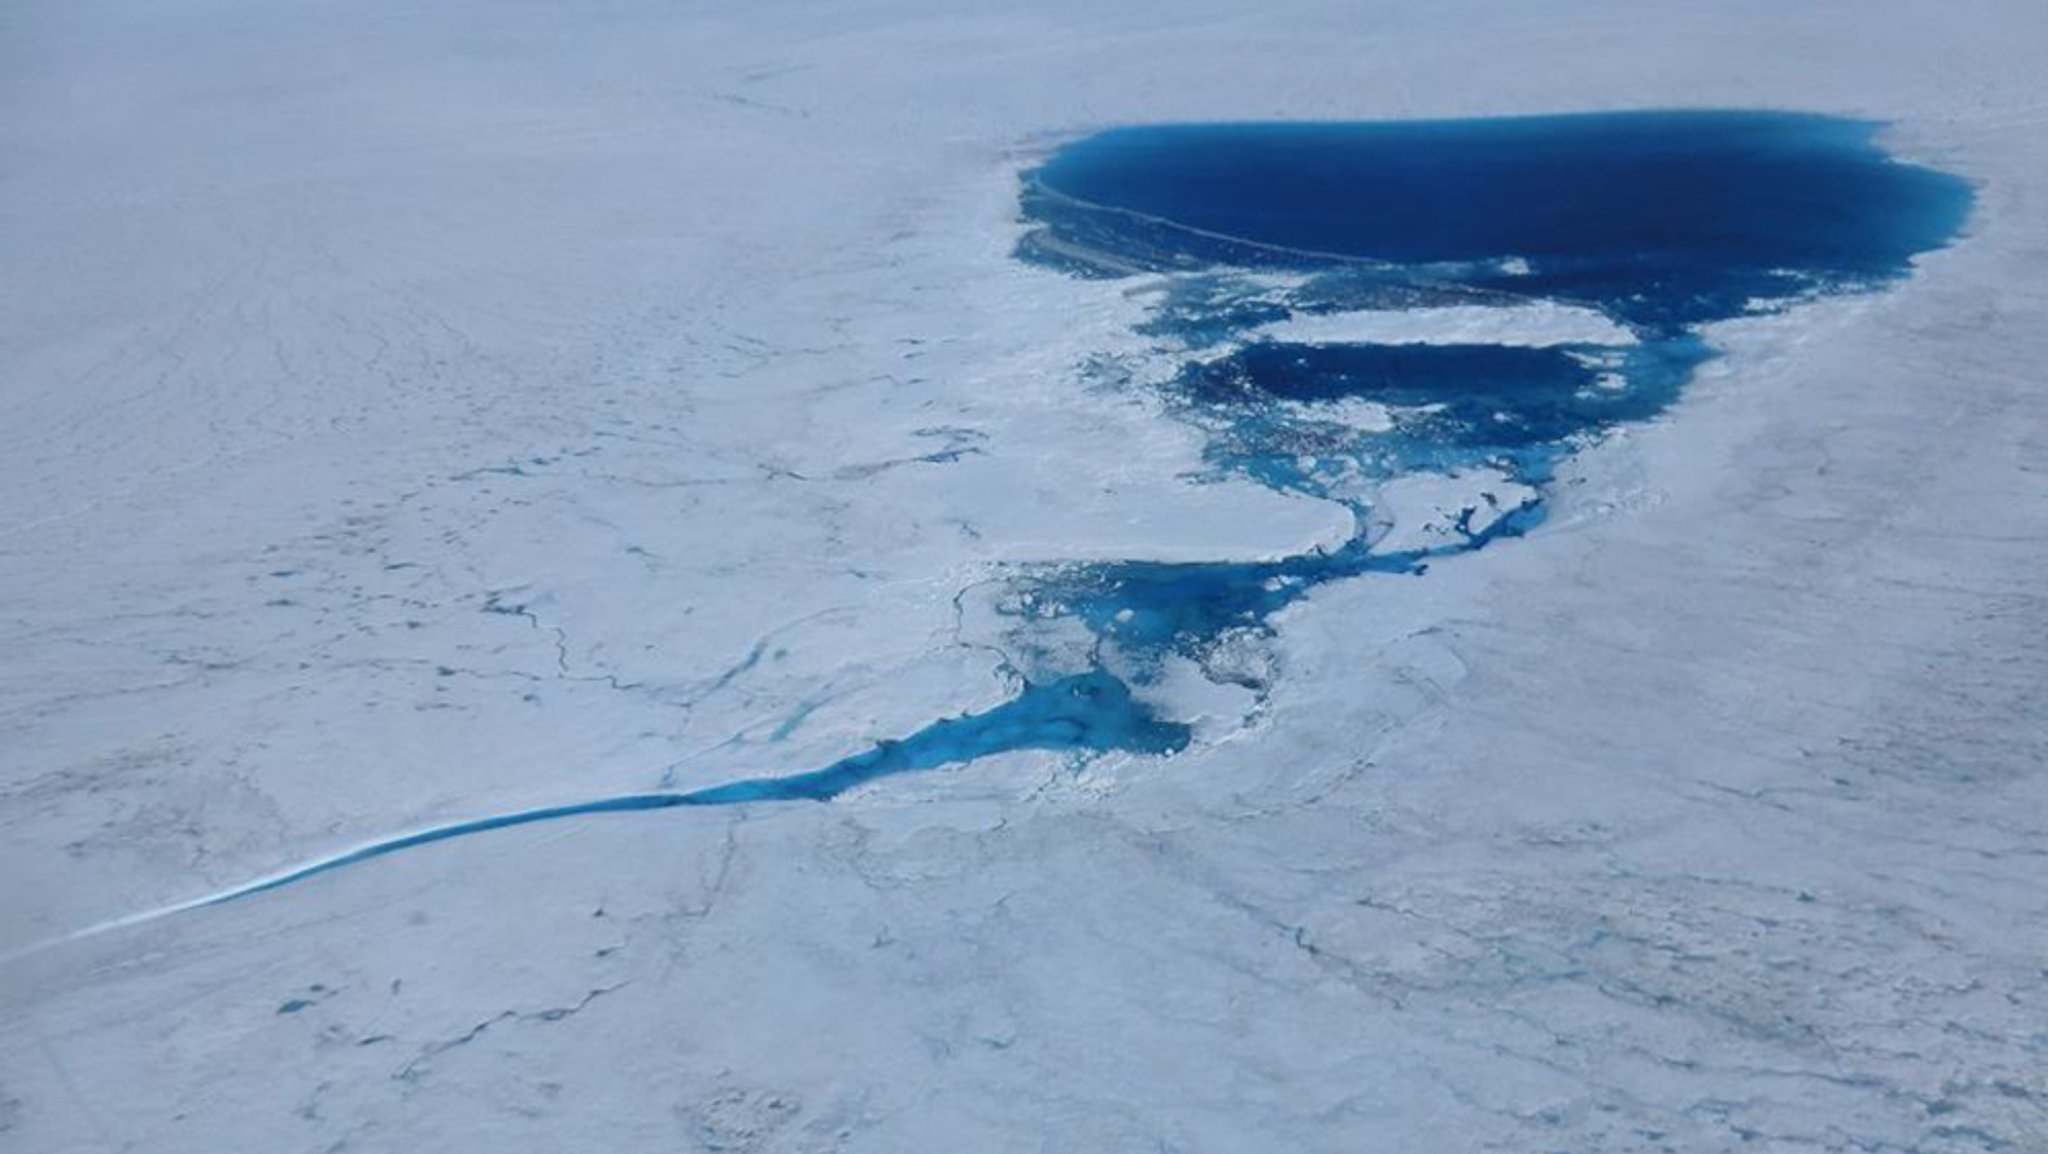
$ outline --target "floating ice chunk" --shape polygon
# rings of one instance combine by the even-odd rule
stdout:
[[[1286,407],[1291,415],[1342,426],[1359,432],[1380,433],[1391,431],[1395,426],[1393,411],[1385,404],[1354,397],[1346,397],[1325,401],[1288,403]]]
[[[1406,310],[1370,310],[1296,316],[1251,329],[1249,338],[1301,344],[1483,344],[1523,346],[1584,345],[1629,346],[1637,342],[1629,330],[1595,309],[1549,302],[1507,306],[1462,305]]]

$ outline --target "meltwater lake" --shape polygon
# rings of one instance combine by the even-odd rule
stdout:
[[[1113,129],[1070,142],[1022,177],[1019,259],[1082,278],[1129,278],[1156,290],[1143,330],[1156,354],[1105,383],[1077,364],[1076,383],[1155,390],[1163,416],[1202,429],[1214,473],[1350,506],[1361,532],[1339,548],[1258,562],[1173,564],[1147,560],[1024,568],[1004,576],[1012,642],[1026,649],[1049,621],[1077,622],[1097,639],[1089,659],[1070,669],[1017,664],[1018,694],[994,710],[951,718],[820,769],[746,779],[697,791],[644,793],[481,818],[374,842],[177,908],[222,902],[428,841],[586,813],[833,798],[879,778],[1025,749],[1166,754],[1186,747],[1192,732],[1145,696],[1153,674],[1169,655],[1199,662],[1224,640],[1262,634],[1276,612],[1330,581],[1417,578],[1433,560],[1525,532],[1541,520],[1544,492],[1561,460],[1606,428],[1659,415],[1711,353],[1702,326],[1837,293],[1876,291],[1911,272],[1912,259],[1959,236],[1973,200],[1964,180],[1888,156],[1877,123],[1787,112],[1655,111],[1445,121],[1165,125]],[[1390,536],[1376,513],[1386,487],[1419,479],[1483,482],[1425,538]],[[1443,316],[1504,318],[1499,326],[1431,327]]]
[[[1319,584],[1372,572],[1422,572],[1429,559],[1527,531],[1542,515],[1542,492],[1560,460],[1603,428],[1660,414],[1711,352],[1701,326],[1833,294],[1874,290],[1909,273],[1912,258],[1958,237],[1973,201],[1969,185],[1952,175],[1896,161],[1878,146],[1879,123],[1784,112],[1661,111],[1446,121],[1173,125],[1113,129],[1069,144],[1024,178],[1021,258],[1085,277],[1165,278],[1165,293],[1145,329],[1178,364],[1158,387],[1171,413],[1208,431],[1211,465],[1277,489],[1347,502],[1369,523],[1375,485],[1419,475],[1490,474],[1519,499],[1475,501],[1426,549],[1359,537],[1338,550],[1253,564],[1090,564],[1025,579],[1029,611],[1076,616],[1113,645],[1140,679],[1146,657],[1170,648],[1193,656],[1231,630],[1263,628],[1269,616]],[[1494,344],[1441,338],[1422,328],[1394,340],[1288,339],[1289,324],[1482,313],[1597,316],[1610,331],[1599,343],[1527,332]],[[1365,403],[1381,417],[1368,428],[1344,419],[1344,406]]]
[[[1025,213],[1044,226],[1026,252],[1067,254],[1077,269],[1175,271],[1219,267],[1320,270],[1368,264],[1409,279],[1591,303],[1631,324],[1666,327],[1701,323],[1745,312],[1751,300],[1781,300],[1810,285],[1866,286],[1904,273],[1912,256],[1947,242],[1961,228],[1971,200],[1967,185],[1952,176],[1894,161],[1875,144],[1879,123],[1781,112],[1667,111],[1442,121],[1180,125],[1113,129],[1067,145],[1027,178]]]

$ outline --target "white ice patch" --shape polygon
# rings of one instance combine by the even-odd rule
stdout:
[[[1306,344],[1338,344],[1351,343],[1455,345],[1484,344],[1538,347],[1573,344],[1627,346],[1637,342],[1629,331],[1595,309],[1545,302],[1510,306],[1464,305],[1395,311],[1371,310],[1299,316],[1257,327],[1248,334],[1249,339]]]
[[[1290,414],[1301,418],[1327,422],[1365,433],[1382,433],[1390,431],[1395,427],[1392,409],[1387,405],[1359,398],[1340,398],[1335,400],[1316,402],[1297,402],[1285,406]]]
[[[1376,551],[1383,553],[1409,552],[1465,543],[1468,535],[1480,535],[1506,516],[1538,500],[1538,490],[1515,481],[1497,469],[1477,469],[1458,474],[1411,474],[1381,484],[1370,522]]]

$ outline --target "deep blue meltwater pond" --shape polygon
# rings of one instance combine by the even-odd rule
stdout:
[[[1028,180],[1026,210],[1070,256],[1102,258],[1101,268],[1192,268],[1215,264],[1307,270],[1355,260],[1383,262],[1423,278],[1435,272],[1465,288],[1494,288],[1590,303],[1634,323],[1685,324],[1740,314],[1755,300],[1779,300],[1802,288],[1860,286],[1904,273],[1912,255],[1948,242],[1964,223],[1971,199],[1967,185],[1948,174],[1895,162],[1874,143],[1880,126],[1871,122],[1782,112],[1664,111],[1444,121],[1144,126],[1109,130],[1062,147]]]

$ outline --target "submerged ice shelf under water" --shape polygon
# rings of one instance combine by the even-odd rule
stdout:
[[[1662,412],[1709,353],[1700,326],[1830,293],[1874,288],[1908,273],[1913,256],[1952,241],[1966,220],[1972,194],[1961,180],[1887,157],[1870,122],[1775,112],[1652,112],[1433,122],[1183,125],[1114,129],[1069,144],[1024,178],[1022,259],[1083,277],[1152,277],[1164,290],[1141,332],[1156,342],[1151,364],[1120,366],[1123,379],[1157,390],[1169,415],[1205,430],[1216,472],[1348,505],[1369,525],[1377,486],[1423,475],[1497,477],[1509,506],[1481,508],[1493,495],[1449,514],[1438,545],[1390,548],[1367,531],[1336,549],[1259,562],[1171,563],[1146,560],[1048,567],[1011,574],[1001,608],[1020,651],[1050,618],[1077,621],[1097,642],[1081,667],[1032,671],[1012,700],[985,712],[947,719],[814,772],[743,780],[694,791],[632,794],[458,822],[377,841],[218,893],[92,928],[89,933],[243,897],[413,846],[510,826],[605,812],[832,798],[877,778],[1021,750],[1166,754],[1187,746],[1192,733],[1134,693],[1168,653],[1198,658],[1228,636],[1267,629],[1268,618],[1321,584],[1375,573],[1421,573],[1430,559],[1524,531],[1541,516],[1540,492],[1560,460],[1601,429]],[[1528,307],[1534,301],[1599,312],[1626,343],[1279,341],[1259,330],[1292,319],[1437,309]],[[1363,423],[1343,417],[1343,405],[1369,404],[1385,419]]]
[[[1741,314],[1753,300],[1784,301],[1812,285],[1866,286],[1902,275],[1914,255],[1951,240],[1967,216],[1971,196],[1964,182],[1934,170],[1897,163],[1876,146],[1877,123],[1798,113],[1741,111],[1656,111],[1442,121],[1166,125],[1114,129],[1067,145],[1028,178],[1026,213],[1044,227],[1027,240],[1026,254],[1106,275],[1210,269],[1377,269],[1394,281],[1592,303],[1629,325],[1670,329]]]

